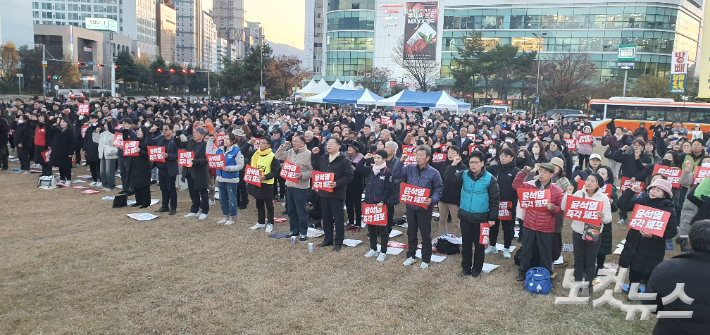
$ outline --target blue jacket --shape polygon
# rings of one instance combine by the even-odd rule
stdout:
[[[388,206],[389,203],[389,199],[393,192],[394,186],[394,182],[391,170],[386,167],[377,175],[372,174],[372,166],[368,165],[365,165],[366,159],[361,159],[357,164],[356,169],[356,173],[366,177],[365,188],[365,197],[364,202],[367,204],[377,204],[381,202]]]
[[[452,189],[460,190],[461,197],[460,201],[459,218],[466,221],[479,223],[497,220],[498,216],[499,190],[497,179],[489,172],[484,167],[479,175],[475,175],[469,170],[456,172],[455,167],[449,167],[445,174],[445,179]]]
[[[226,166],[236,166],[237,164],[236,159],[240,151],[238,146],[234,145],[230,151],[225,154],[222,148],[224,147],[219,147],[216,152],[216,154],[224,154],[225,163]],[[235,178],[239,178],[239,171],[225,171],[221,169],[216,169],[217,176],[224,178],[228,178],[232,179]]]
[[[432,210],[434,205],[438,203],[441,198],[443,191],[443,183],[439,172],[431,166],[427,165],[420,172],[417,164],[412,164],[405,166],[401,160],[395,163],[393,170],[393,175],[394,179],[399,179],[404,183],[415,186],[429,189],[430,193],[431,205],[426,210]],[[420,207],[408,204],[407,203],[407,208],[414,210],[425,210]]]

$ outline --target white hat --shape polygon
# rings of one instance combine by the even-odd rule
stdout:
[[[601,156],[599,154],[593,153],[595,154],[591,154],[589,159],[591,160],[593,159],[597,159],[601,161]]]

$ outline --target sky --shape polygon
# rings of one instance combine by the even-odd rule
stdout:
[[[251,21],[260,22],[264,28],[266,39],[271,42],[286,44],[299,49],[304,49],[305,5],[305,0],[244,0],[245,14],[245,21]]]

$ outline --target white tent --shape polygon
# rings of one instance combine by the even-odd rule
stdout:
[[[326,80],[322,79],[319,82],[308,90],[305,88],[299,91],[299,93],[304,94],[319,94],[324,92],[326,91],[331,87],[324,81]]]
[[[308,91],[314,87],[316,86],[316,84],[314,80],[312,78],[309,83],[304,87],[296,92],[297,93],[301,93],[305,91],[307,92]]]
[[[336,81],[329,87],[333,88],[342,89],[343,84],[338,80],[340,79],[336,79]]]
[[[347,88],[354,90],[355,88],[355,82],[354,84],[353,80],[350,80],[346,85],[349,87]]]
[[[383,98],[366,89],[362,90],[353,90],[332,88],[327,91],[312,97],[304,98],[305,101],[323,103],[348,104],[367,105],[374,105]]]

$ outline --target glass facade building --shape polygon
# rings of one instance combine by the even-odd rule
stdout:
[[[326,17],[325,65],[323,71],[326,76],[342,77],[353,77],[360,73],[371,71],[373,66],[373,51],[374,47],[375,17],[376,0],[327,0]]]
[[[455,58],[457,48],[462,46],[464,37],[472,30],[481,31],[488,47],[491,48],[498,44],[514,44],[522,51],[540,51],[543,59],[546,55],[563,52],[583,52],[588,54],[599,70],[600,79],[623,75],[616,67],[618,48],[620,44],[637,44],[637,55],[635,69],[629,71],[629,77],[634,78],[644,74],[667,78],[670,73],[671,54],[673,50],[689,50],[690,67],[694,64],[697,51],[701,18],[698,14],[699,6],[692,10],[678,4],[651,2],[627,3],[610,2],[598,4],[573,4],[535,5],[468,6],[464,8],[445,8],[442,38],[441,78],[451,78],[450,68],[456,65]],[[691,2],[683,2],[689,6],[697,6]]]

